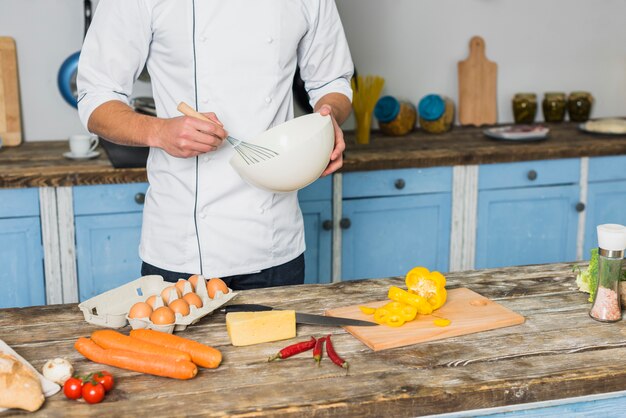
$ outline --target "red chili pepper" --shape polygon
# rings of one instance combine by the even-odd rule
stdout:
[[[326,351],[330,359],[337,365],[348,370],[348,366],[349,367],[348,363],[339,356],[334,349],[333,345],[331,341],[331,336],[330,334],[325,337],[326,349]]]
[[[322,358],[324,342],[326,338],[324,337],[318,339],[314,347],[313,352],[313,357],[319,367]]]
[[[292,356],[309,350],[313,348],[317,341],[315,337],[311,337],[311,340],[294,344],[286,347],[281,350],[276,354],[271,356],[268,360],[268,362],[278,359],[285,359]]]

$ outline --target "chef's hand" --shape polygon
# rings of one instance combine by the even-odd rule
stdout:
[[[202,114],[211,120],[210,122],[187,116],[178,117],[167,119],[161,119],[160,128],[154,146],[161,148],[171,155],[175,157],[185,158],[194,157],[201,154],[217,150],[228,134],[224,129],[222,124],[213,112]]]
[[[333,173],[342,167],[343,163],[343,151],[346,149],[343,132],[335,118],[332,107],[327,104],[323,104],[317,111],[323,116],[330,115],[333,124],[335,137],[334,148],[331,154],[329,164],[321,175],[323,177]]]

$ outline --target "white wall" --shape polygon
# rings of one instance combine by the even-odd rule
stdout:
[[[379,74],[387,79],[383,94],[390,94],[416,103],[426,93],[441,93],[457,99],[456,63],[467,57],[469,40],[474,34],[485,38],[488,58],[498,63],[498,110],[500,123],[512,122],[510,100],[514,93],[524,91],[536,92],[542,97],[545,91],[589,90],[597,98],[592,117],[626,116],[626,0],[336,0],[342,17],[356,66],[360,74]],[[62,100],[56,84],[57,71],[65,58],[80,48],[83,32],[83,0],[0,0],[0,36],[13,36],[17,41],[24,131],[26,141],[61,139],[83,130],[74,109]],[[140,85],[139,95],[150,91],[146,85]],[[351,119],[344,127],[350,128],[354,125]]]

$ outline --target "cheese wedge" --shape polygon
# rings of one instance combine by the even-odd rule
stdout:
[[[233,346],[244,346],[293,338],[296,336],[296,322],[294,310],[272,310],[274,311],[251,312],[231,312],[226,315],[226,321],[227,331]]]

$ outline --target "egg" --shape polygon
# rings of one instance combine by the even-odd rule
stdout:
[[[197,287],[197,282],[200,275],[196,274],[194,274],[188,278],[188,282],[192,285],[192,290],[195,291]]]
[[[183,299],[176,299],[169,304],[170,309],[176,313],[180,313],[183,316],[187,316],[190,312],[190,307],[188,303]]]
[[[153,308],[148,303],[144,302],[138,302],[131,306],[128,314],[129,318],[149,318],[153,311]]]
[[[178,292],[182,295],[183,294],[185,289],[185,285],[187,282],[187,280],[183,279],[179,279],[175,285],[175,287],[180,291]]]
[[[183,296],[183,300],[185,300],[189,305],[193,305],[197,308],[201,308],[203,305],[203,303],[200,297],[195,293],[188,293]]]
[[[146,303],[153,309],[155,308],[155,304],[159,306],[162,306],[163,304],[162,298],[158,295],[152,295],[146,299]],[[157,298],[159,299],[157,304]]]
[[[228,294],[229,290],[225,282],[218,278],[211,278],[207,283],[207,293],[212,300],[216,295],[219,290],[224,294]]]
[[[175,290],[178,297],[179,299],[182,295],[182,292],[174,285],[170,285],[162,290],[161,295],[161,296],[163,300],[166,304],[169,304],[170,290]]]
[[[153,311],[150,316],[150,320],[156,325],[169,325],[175,323],[175,313],[170,308],[166,306],[162,306]]]

